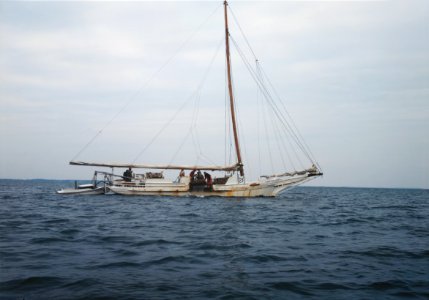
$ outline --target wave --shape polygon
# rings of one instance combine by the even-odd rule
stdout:
[[[120,268],[136,268],[141,267],[141,264],[140,263],[125,261],[117,261],[119,262],[114,262],[96,265],[92,266],[88,266],[83,269],[101,269]]]
[[[98,197],[82,196],[68,199],[52,194],[52,184],[47,184],[45,188],[38,186],[29,187],[26,191],[17,190],[19,201],[4,199],[0,219],[0,298],[11,299],[33,298],[44,299],[102,299],[169,299],[173,298],[260,299],[341,299],[346,298],[359,299],[398,298],[403,297],[428,298],[427,263],[429,252],[426,246],[429,209],[427,191],[425,196],[393,199],[396,190],[383,197],[384,191],[377,191],[378,199],[372,190],[349,189],[297,188],[298,193],[292,193],[274,200],[263,198],[241,200],[180,198],[151,198],[155,201],[143,201],[139,198],[104,195]],[[404,205],[415,205],[413,212],[403,210]],[[0,193],[0,199],[7,194]]]
[[[261,255],[256,255],[245,257],[250,261],[257,262],[257,263],[276,262],[284,261],[285,259],[284,257],[277,255],[263,254]]]
[[[50,276],[35,276],[31,277],[27,277],[22,279],[17,279],[6,281],[0,283],[0,291],[7,291],[22,290],[40,288],[61,285],[64,283],[64,279],[60,277]]]
[[[205,243],[198,244],[196,247],[196,249],[203,250],[220,250],[239,249],[244,249],[251,248],[251,245],[250,245],[246,243],[238,243],[228,244],[224,243],[220,244],[221,243],[203,242]]]
[[[314,295],[311,291],[302,284],[298,282],[279,281],[281,282],[277,282],[266,284],[270,287],[277,290],[284,290],[292,292],[297,294],[306,296],[310,296]]]
[[[416,258],[418,259],[423,258],[427,258],[429,255],[429,250],[418,251],[414,252],[400,249],[395,247],[383,246],[377,247],[359,251],[353,250],[342,251],[342,257],[347,256],[364,256],[377,258],[378,257],[406,258]]]
[[[389,280],[387,281],[379,281],[369,284],[369,287],[376,290],[386,290],[390,289],[403,288],[407,289],[409,288],[408,284],[404,281],[398,280]]]
[[[142,246],[155,245],[172,245],[176,244],[178,245],[182,243],[175,241],[171,241],[163,239],[154,239],[152,240],[146,240],[137,242],[132,244],[132,246],[136,246],[138,247]]]
[[[34,238],[30,240],[30,243],[35,244],[48,244],[62,242],[67,242],[68,240],[66,239],[54,237],[45,237],[43,238]]]

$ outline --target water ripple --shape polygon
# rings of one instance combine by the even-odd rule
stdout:
[[[60,197],[52,191],[70,183],[53,181],[31,182],[0,180],[0,299],[261,299],[367,299],[428,298],[429,218],[429,191],[419,190],[356,189],[340,188],[297,188],[276,199],[266,198],[247,199],[144,197],[124,197],[113,195]]]

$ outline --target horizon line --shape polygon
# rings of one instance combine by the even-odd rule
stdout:
[[[304,185],[299,185],[299,187],[322,188],[343,188],[364,189],[403,189],[424,190],[429,190],[429,187],[385,187],[363,186],[346,186],[324,185],[326,186],[318,185],[308,185],[302,184]],[[0,178],[0,180],[6,180],[27,181],[80,181],[89,181],[92,179],[57,179],[35,178],[19,179],[17,178]]]

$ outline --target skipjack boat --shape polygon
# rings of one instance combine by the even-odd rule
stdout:
[[[259,176],[257,180],[249,182],[245,178],[246,170],[243,162],[236,116],[236,111],[232,80],[230,48],[230,41],[231,37],[228,25],[228,16],[229,6],[225,0],[224,5],[225,44],[228,102],[227,108],[230,120],[235,156],[235,162],[229,165],[190,165],[174,164],[157,165],[130,163],[112,163],[88,162],[72,160],[69,164],[79,166],[91,166],[112,168],[112,173],[115,168],[124,168],[128,169],[122,176],[116,175],[118,179],[109,181],[108,189],[114,193],[124,195],[143,195],[184,196],[209,196],[232,197],[258,197],[262,196],[273,197],[289,188],[308,181],[323,174],[319,165],[302,139],[296,128],[282,112],[265,83],[260,70],[249,69],[263,97],[269,105],[279,125],[278,136],[282,136],[281,130],[286,131],[298,148],[308,160],[308,167],[300,170],[285,170],[276,174]],[[173,180],[166,179],[163,173],[167,170],[178,170],[178,177]],[[147,170],[141,173],[134,174],[133,170]],[[221,175],[214,176],[213,172]]]

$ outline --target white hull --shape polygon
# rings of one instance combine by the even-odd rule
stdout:
[[[114,193],[123,195],[152,196],[202,196],[206,197],[210,196],[217,197],[274,197],[283,191],[287,189],[310,180],[313,177],[303,176],[295,176],[288,178],[279,178],[260,182],[256,182],[248,184],[215,184],[211,190],[207,189],[203,191],[194,191],[190,190],[189,185],[182,183],[167,182],[164,184],[160,183],[155,186],[151,184],[147,184],[143,186],[129,184],[125,185],[123,184],[110,186],[110,190]]]
[[[70,195],[77,195],[75,194],[84,195],[91,195],[104,194],[106,191],[104,187],[100,187],[93,189],[95,188],[68,189],[62,189],[57,191],[57,194]]]

